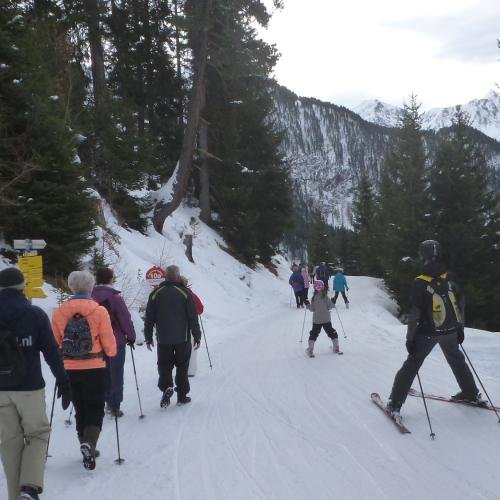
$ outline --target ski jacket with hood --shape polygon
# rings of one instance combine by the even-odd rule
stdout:
[[[415,279],[412,289],[410,299],[410,308],[408,316],[408,324],[406,337],[407,341],[414,341],[415,335],[436,336],[435,328],[431,323],[432,319],[428,317],[427,311],[432,310],[432,305],[428,302],[432,301],[431,295],[427,291],[428,283],[420,279]],[[461,317],[464,318],[465,306],[465,302],[464,297],[453,273],[447,273],[447,279],[457,299]],[[425,264],[422,269],[423,274],[433,278],[437,277],[446,272],[446,266],[440,261]]]
[[[309,305],[307,305],[307,309],[313,312],[313,324],[322,324],[326,323],[331,322],[331,318],[330,311],[334,306],[330,298],[326,294],[324,295],[320,292],[315,292],[311,300]]]
[[[89,324],[92,336],[92,345],[91,354],[96,356],[89,359],[64,359],[64,365],[67,370],[84,370],[100,368],[106,368],[105,357],[114,357],[117,352],[116,342],[109,315],[106,309],[93,300],[88,295],[83,298],[79,298],[75,296],[62,304],[59,308],[54,311],[52,319],[52,323],[55,339],[61,348],[63,340],[65,328],[70,319],[77,313],[85,317]]]
[[[293,272],[289,279],[289,283],[292,287],[294,291],[294,292],[298,292],[303,291],[304,287],[304,279],[299,271],[294,271],[296,272]]]
[[[63,362],[56,342],[53,335],[49,319],[43,310],[31,304],[21,291],[7,288],[0,291],[0,322],[14,332],[23,351],[27,372],[21,384],[1,390],[16,391],[32,391],[41,389],[45,387],[45,382],[42,375],[40,357],[40,351],[50,368],[58,384],[63,384],[67,382],[68,378],[63,366]]]
[[[333,283],[334,291],[337,292],[343,292],[347,289],[348,291],[348,287],[346,279],[344,274],[340,272],[337,272],[334,277],[333,279]]]
[[[188,289],[178,283],[168,281],[164,281],[159,287],[150,294],[146,310],[146,315],[144,327],[144,333],[146,342],[151,343],[153,336],[153,329],[156,325],[156,334],[158,344],[179,344],[190,341],[191,334],[198,343],[201,339],[201,333],[194,301],[192,296]]]
[[[93,288],[92,297],[98,304],[102,305],[108,310],[110,317],[113,330],[116,340],[118,346],[122,346],[129,342],[135,342],[136,338],[136,334],[130,313],[119,291],[108,285],[98,285]]]

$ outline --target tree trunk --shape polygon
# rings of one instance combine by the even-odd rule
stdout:
[[[193,38],[193,83],[191,92],[186,126],[178,166],[175,173],[176,177],[173,182],[171,193],[171,199],[166,203],[160,200],[155,207],[153,218],[153,224],[156,230],[161,234],[166,218],[178,208],[187,191],[188,185],[192,170],[193,156],[196,143],[200,114],[202,109],[204,84],[207,61],[208,41],[208,26],[212,0],[195,0],[192,6],[193,12],[194,29]]]
[[[209,164],[207,152],[208,152],[208,121],[202,117],[200,118],[199,135],[199,146],[201,161],[200,172],[199,176],[200,182],[200,196],[199,200],[200,208],[200,219],[208,225],[211,221],[210,190],[210,185]],[[204,84],[202,94],[202,108],[205,108],[206,98],[206,84]]]
[[[104,53],[101,34],[100,23],[100,0],[84,0],[85,9],[87,16],[87,22],[89,33],[89,40],[91,56],[91,68],[93,84],[93,90],[96,108],[100,108],[106,99],[107,94],[104,61]]]
[[[175,41],[176,63],[176,72],[177,78],[179,85],[182,79],[182,75],[181,70],[182,70],[180,34],[178,18],[179,15],[178,0],[174,0],[174,14],[176,19],[175,26]],[[180,96],[178,102],[178,123],[182,128],[183,122],[183,113],[184,113],[182,96]]]

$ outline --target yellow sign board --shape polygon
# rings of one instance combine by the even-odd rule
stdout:
[[[25,288],[24,293],[27,298],[33,298],[42,299],[47,297],[47,296],[41,287],[35,287],[33,288]]]
[[[45,298],[46,296],[42,289],[40,288],[43,284],[43,260],[41,255],[25,255],[19,258],[18,265],[24,275],[26,283],[26,287],[24,291],[27,298]]]

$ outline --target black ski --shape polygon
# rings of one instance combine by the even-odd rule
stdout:
[[[480,404],[469,401],[463,400],[455,400],[448,397],[431,394],[424,393],[424,398],[428,399],[465,405],[484,409],[492,411],[500,411],[500,407],[493,407],[488,403],[484,404]],[[410,396],[417,397],[421,398],[422,396],[421,392],[412,388],[408,393]]]
[[[411,431],[406,428],[402,421],[401,417],[395,418],[391,414],[386,408],[386,406],[378,393],[371,393],[371,399],[394,423],[401,433],[405,434],[406,433],[411,433]]]

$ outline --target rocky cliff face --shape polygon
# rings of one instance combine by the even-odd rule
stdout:
[[[284,87],[276,85],[273,89],[274,109],[272,120],[276,127],[283,135],[283,152],[290,165],[294,184],[297,207],[306,214],[313,208],[319,208],[331,226],[351,226],[351,212],[352,192],[362,172],[366,171],[374,184],[378,181],[381,164],[395,137],[396,129],[371,123],[347,108],[309,98],[299,97]],[[482,143],[492,168],[500,173],[500,144],[478,132],[479,139]],[[437,133],[429,130],[426,134],[427,149],[432,150]]]

